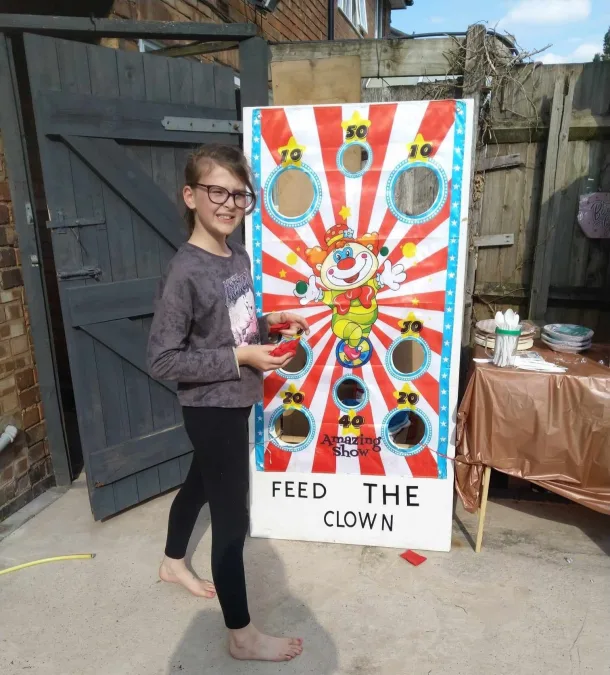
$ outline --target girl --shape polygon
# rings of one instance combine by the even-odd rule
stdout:
[[[227,146],[203,146],[188,159],[183,194],[191,236],[172,259],[163,280],[149,337],[148,360],[151,375],[156,379],[177,381],[185,428],[195,451],[190,470],[170,509],[165,555],[159,573],[163,581],[178,583],[199,597],[214,598],[217,592],[229,635],[229,651],[234,658],[279,661],[289,660],[302,653],[302,640],[262,635],[249,620],[243,559],[243,547],[248,527],[249,451],[248,420],[252,405],[262,398],[262,372],[284,367],[292,356],[273,357],[274,346],[266,344],[270,324],[290,323],[285,335],[295,335],[299,329],[309,332],[306,320],[288,312],[270,314],[260,319],[256,317],[249,256],[241,245],[227,240],[254,206],[256,199],[246,158],[238,148]],[[184,557],[200,508],[209,501],[212,527],[212,572],[214,584],[195,577],[186,567]]]

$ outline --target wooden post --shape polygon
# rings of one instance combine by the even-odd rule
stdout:
[[[568,152],[572,105],[576,81],[574,76],[557,80],[554,91],[548,140],[537,241],[534,257],[534,266],[532,278],[529,317],[533,321],[544,320],[547,309],[556,235],[556,223],[559,222],[560,192],[564,185],[568,159]]]
[[[260,107],[269,105],[268,73],[269,69],[269,49],[266,41],[259,37],[254,37],[240,43],[239,50],[241,101],[242,107]]]
[[[479,511],[479,518],[477,535],[475,549],[475,553],[480,553],[482,546],[482,541],[485,521],[491,473],[491,466],[485,466],[483,478],[483,490],[481,498],[481,503]]]
[[[481,25],[474,25],[469,27],[466,40],[466,53],[463,92],[463,98],[472,98],[474,102],[474,130],[472,144],[472,158],[470,182],[471,199],[469,211],[468,238],[468,257],[465,281],[463,326],[462,331],[462,347],[467,348],[470,344],[471,327],[473,310],[473,299],[477,261],[477,249],[473,243],[473,238],[479,234],[482,199],[474,201],[474,181],[476,173],[476,156],[479,134],[479,117],[481,89],[485,82],[485,78],[483,50],[486,37],[486,28]],[[462,358],[463,362],[467,363],[469,358]]]

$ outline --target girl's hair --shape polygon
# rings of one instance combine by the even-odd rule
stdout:
[[[254,201],[247,211],[248,214],[254,209],[256,202],[256,193],[253,186],[251,171],[246,158],[240,148],[236,146],[216,144],[211,144],[198,147],[189,156],[185,168],[185,184],[194,189],[202,176],[211,170],[214,164],[218,165],[228,170],[243,182],[248,190],[254,195]],[[187,207],[185,214],[185,218],[190,235],[193,231],[195,226],[195,212]]]

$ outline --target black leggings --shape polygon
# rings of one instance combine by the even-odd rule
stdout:
[[[250,408],[194,408],[184,407],[183,412],[186,431],[194,448],[193,460],[186,479],[174,500],[170,510],[165,554],[170,558],[183,559],[200,509],[209,501],[212,527],[212,575],[227,628],[232,629],[245,628],[250,622],[247,600],[243,555],[244,544],[249,522],[247,499],[249,483],[248,421]]]

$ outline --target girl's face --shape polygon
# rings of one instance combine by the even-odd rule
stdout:
[[[241,180],[230,171],[221,166],[214,164],[210,169],[199,177],[198,185],[194,187],[186,185],[183,190],[183,197],[187,207],[195,211],[196,227],[201,226],[210,234],[216,238],[229,237],[241,222],[244,216],[245,208],[236,207],[233,196],[229,196],[224,204],[219,204],[214,202],[222,201],[223,195],[217,188],[225,188],[229,193],[240,192],[248,192],[247,188]],[[209,187],[201,187],[202,184]]]

